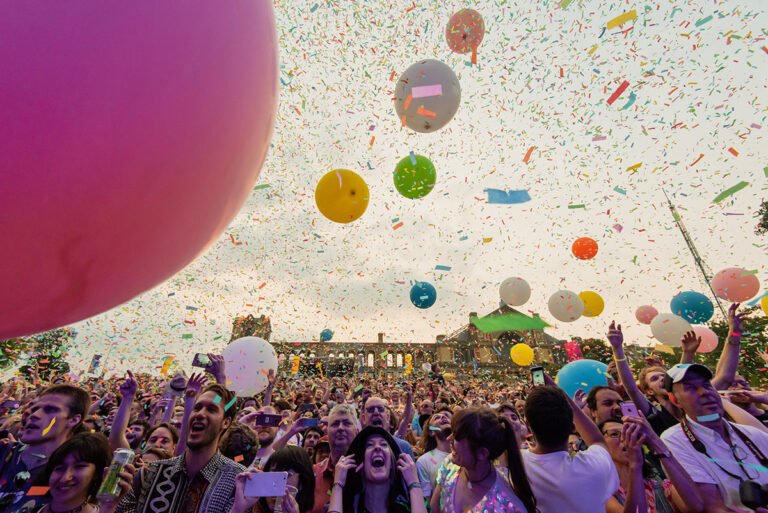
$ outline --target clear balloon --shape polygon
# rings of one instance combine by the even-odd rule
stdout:
[[[709,353],[716,349],[719,343],[717,334],[709,328],[705,326],[696,326],[692,329],[696,334],[696,336],[701,338],[701,342],[697,350],[700,353]]]
[[[690,323],[695,324],[702,324],[710,320],[714,313],[714,306],[707,296],[701,293],[693,291],[686,291],[680,293],[673,297],[670,304],[672,313],[681,317]]]
[[[446,125],[454,116],[458,110],[461,99],[461,89],[458,79],[452,69],[444,63],[433,59],[429,59],[413,64],[400,76],[395,89],[395,110],[402,124],[417,132],[426,133],[437,131]]]
[[[462,9],[452,15],[446,27],[445,33],[446,41],[449,47],[453,52],[463,54],[469,53],[478,48],[484,37],[485,32],[484,21],[479,12],[471,9]]]
[[[277,355],[272,345],[265,340],[257,337],[244,337],[231,342],[222,352],[225,362],[225,366],[228,388],[234,391],[240,396],[252,396],[259,393],[265,389],[268,383],[268,374],[270,370],[276,373],[278,365]]]
[[[518,343],[510,348],[510,356],[513,362],[519,366],[529,366],[533,362],[534,358],[534,352],[532,348],[526,344],[522,343]]]
[[[575,321],[581,317],[584,310],[584,304],[577,294],[571,291],[565,290],[558,291],[549,298],[548,305],[550,313],[558,320],[562,322],[571,322]]]
[[[315,199],[318,208],[323,215],[330,220],[339,223],[349,223],[361,217],[366,210],[369,202],[369,192],[368,187],[363,178],[353,171],[344,169],[338,169],[328,173],[321,178],[317,185],[315,192]]]
[[[269,146],[278,97],[277,39],[271,2],[255,1],[165,0],[161,2],[104,2],[100,0],[40,0],[0,3],[0,109],[3,121],[0,138],[0,235],[14,248],[0,255],[0,282],[8,293],[0,296],[0,340],[66,325],[106,311],[170,278],[209,247],[229,224],[253,188]]]
[[[659,313],[653,306],[647,305],[643,305],[638,308],[635,313],[636,318],[641,324],[649,325],[652,321]]]
[[[679,347],[682,343],[682,338],[685,334],[693,329],[691,325],[684,319],[676,315],[669,313],[659,314],[651,321],[651,330],[653,335],[659,342],[672,347]]]
[[[531,291],[529,284],[523,278],[517,277],[511,277],[506,279],[501,283],[499,292],[501,301],[510,306],[522,306],[530,299]]]
[[[584,304],[584,308],[583,315],[586,317],[597,317],[603,312],[605,304],[603,298],[598,293],[591,291],[584,291],[579,294],[579,297]]]
[[[569,363],[562,367],[558,373],[556,379],[558,386],[566,392],[570,397],[574,396],[577,390],[582,389],[587,395],[595,386],[603,386],[607,385],[607,365],[598,361],[586,359],[581,359]]]
[[[717,296],[723,299],[734,302],[741,302],[749,300],[759,292],[760,285],[757,276],[741,268],[727,268],[717,273],[712,280],[712,285]]]

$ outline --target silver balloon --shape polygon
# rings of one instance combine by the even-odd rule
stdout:
[[[399,78],[395,91],[395,109],[400,120],[404,120],[404,124],[413,130],[422,133],[428,133],[436,131],[443,127],[451,120],[458,110],[461,98],[461,89],[458,79],[452,69],[441,61],[429,59],[412,64]]]

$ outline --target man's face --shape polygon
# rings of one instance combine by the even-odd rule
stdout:
[[[377,426],[389,431],[390,417],[389,411],[387,407],[387,403],[382,399],[377,397],[371,397],[366,403],[361,418],[362,427],[373,426]]]
[[[672,392],[678,404],[691,419],[696,420],[700,417],[706,416],[714,414],[723,415],[723,406],[718,392],[712,385],[709,379],[692,372],[688,372],[682,382],[673,384]]]
[[[278,427],[261,426],[256,426],[255,429],[260,446],[262,449],[270,446],[273,442],[278,431]],[[260,408],[258,411],[269,414],[277,414],[276,410],[270,406]],[[290,416],[290,410],[283,410],[288,412],[288,416]]]
[[[346,414],[338,414],[330,417],[329,421],[328,432],[329,442],[332,448],[337,449],[337,452],[343,453],[347,451],[353,439],[358,433],[358,429],[353,418]]]
[[[425,401],[422,401],[419,407],[419,411],[420,415],[432,415],[434,408],[432,402],[428,400],[423,400]]]
[[[187,445],[190,449],[194,450],[209,446],[218,443],[219,435],[230,426],[231,420],[225,417],[224,406],[224,399],[212,391],[207,391],[199,395],[196,400],[189,421],[189,432],[187,440]]]
[[[592,411],[592,415],[596,424],[597,424],[610,419],[622,419],[621,403],[623,402],[621,396],[613,390],[609,389],[603,389],[598,391],[596,397],[596,410]]]
[[[33,405],[29,408],[28,413],[23,422],[20,438],[25,444],[34,445],[42,443],[66,436],[66,433],[79,423],[82,415],[75,415],[70,418],[69,399],[66,395],[58,394],[47,394],[36,399]]]
[[[143,426],[139,424],[133,424],[129,425],[126,431],[126,438],[132,448],[136,448],[142,442],[145,435]]]
[[[644,378],[647,386],[653,395],[663,394],[665,395],[666,393],[663,387],[664,380],[666,373],[659,371],[653,371],[646,374]]]
[[[304,448],[307,449],[313,448],[317,443],[321,437],[319,433],[315,431],[310,431],[305,435],[304,440]]]

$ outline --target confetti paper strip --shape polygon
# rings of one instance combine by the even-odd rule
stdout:
[[[623,81],[622,83],[607,100],[608,105],[612,105],[623,93],[627,89],[629,85],[629,81]]]
[[[743,189],[749,185],[749,182],[743,181],[734,186],[720,193],[713,201],[713,203],[719,203],[728,197]]]
[[[440,265],[439,264],[435,266],[435,270],[447,271],[451,271],[451,267],[450,266]]]
[[[442,84],[435,84],[433,85],[419,86],[411,88],[411,95],[408,97],[416,98],[420,98],[438,96],[442,96]]]
[[[43,436],[47,435],[55,424],[56,418],[52,418],[50,423],[42,432]]]
[[[426,109],[422,106],[420,106],[417,110],[417,114],[425,117],[436,118],[436,113]]]
[[[524,157],[523,161],[524,163],[528,163],[533,151],[536,147],[535,146],[531,146],[528,150]]]
[[[494,204],[517,204],[531,201],[531,198],[527,190],[507,190],[509,191],[494,189],[485,189],[484,192],[486,192],[488,196],[487,203]]]
[[[625,13],[607,22],[606,27],[609,30],[613,28],[617,27],[625,23],[625,22],[633,20],[637,18],[637,14],[635,10],[630,11]]]

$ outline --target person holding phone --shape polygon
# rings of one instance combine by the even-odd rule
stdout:
[[[336,465],[328,513],[428,513],[417,474],[416,465],[410,456],[401,452],[398,445],[388,431],[378,426],[367,426],[356,436],[347,452]]]

